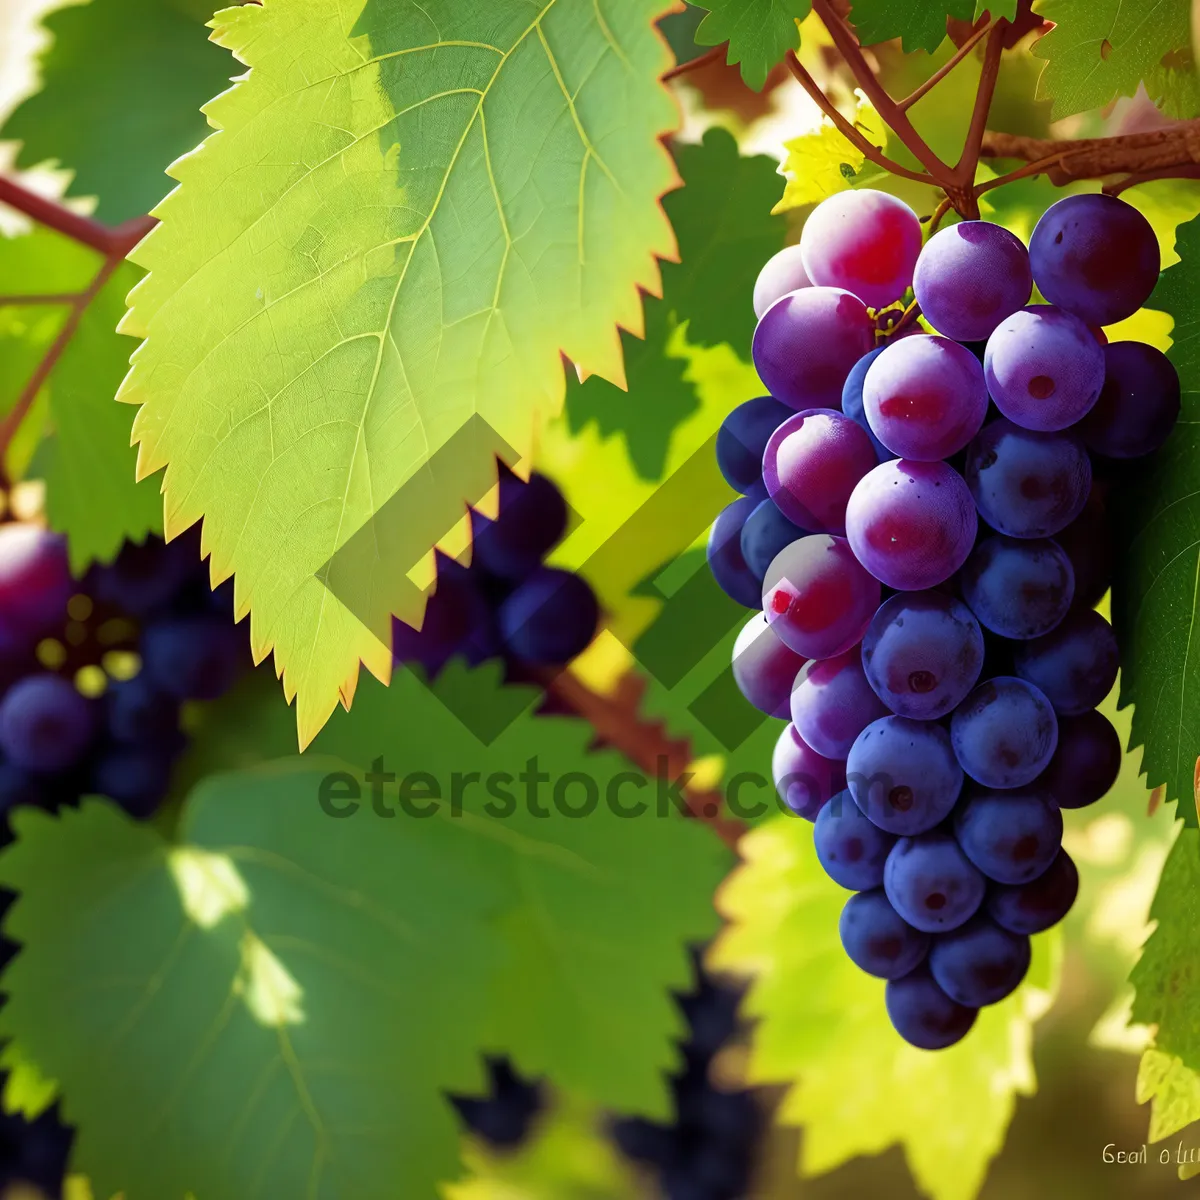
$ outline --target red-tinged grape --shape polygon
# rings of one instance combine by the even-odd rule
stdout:
[[[997,1003],[1015,990],[1027,973],[1031,959],[1031,946],[1027,936],[1009,932],[980,912],[963,926],[935,939],[928,958],[930,971],[938,985],[952,1000],[967,1007],[977,1008]]]
[[[909,460],[932,461],[948,458],[963,448],[979,432],[987,412],[988,394],[980,362],[967,348],[947,338],[919,334],[890,344],[869,368],[862,391],[866,419],[877,438],[893,454]]]
[[[785,517],[799,527],[810,532],[844,535],[846,505],[855,486],[878,462],[868,434],[854,421],[837,410],[813,409],[793,414],[773,432],[765,448],[762,470],[768,494]]]
[[[67,603],[75,587],[70,571],[65,538],[32,524],[9,523],[0,526],[0,619],[15,637],[34,642],[57,629],[65,619]]]
[[[865,891],[882,887],[885,861],[897,838],[876,827],[861,811],[847,792],[840,792],[823,806],[816,820],[814,831],[814,848],[818,858],[829,877],[841,886],[854,891]]]
[[[874,347],[874,326],[864,303],[846,290],[826,287],[813,287],[786,294],[767,311],[755,330],[752,359],[762,381],[774,397],[798,411],[814,408],[837,409],[846,379],[856,362]]]
[[[863,971],[878,978],[893,979],[906,975],[920,965],[927,956],[931,941],[929,934],[916,929],[903,920],[891,905],[881,886],[870,890],[865,890],[849,898],[842,911],[839,923],[840,940],[848,958]]]
[[[1072,565],[1074,580],[1073,607],[1078,608],[1095,608],[1111,585],[1114,566],[1114,553],[1112,535],[1105,504],[1097,486],[1093,485],[1083,510],[1072,523],[1055,535],[1054,539],[1067,555]]]
[[[9,688],[0,701],[0,747],[7,761],[25,771],[49,774],[61,773],[75,767],[87,750],[95,733],[96,717],[93,705],[75,689],[69,681],[53,674],[43,673],[26,677]]]
[[[865,413],[863,390],[867,373],[871,365],[883,352],[886,346],[881,346],[865,355],[855,364],[847,378],[842,392],[841,407],[843,412],[861,426],[867,433],[876,452],[877,461],[883,462],[895,457],[879,440],[871,429]]]
[[[935,233],[926,243],[917,262],[912,286],[924,318],[941,334],[958,342],[976,342],[986,340],[1001,322],[1029,302],[1033,285],[1028,252],[1019,239],[1001,226],[986,221],[964,221]]]
[[[1097,401],[1105,378],[1104,352],[1083,322],[1065,310],[1049,305],[1031,305],[1006,318],[988,339],[984,367],[988,390],[1002,414],[1020,427],[1041,432],[1053,432],[1065,429],[1082,419]]]
[[[763,455],[771,434],[794,410],[769,396],[764,396],[745,401],[727,414],[717,434],[716,447],[717,463],[723,477],[735,491],[746,494],[761,484]]]
[[[548,666],[565,665],[588,646],[595,634],[599,620],[598,602],[590,586],[583,577],[566,570],[541,566],[532,572],[502,603],[497,614],[497,622],[505,646],[514,657],[524,662]]]
[[[920,720],[935,720],[948,714],[966,697],[977,681],[984,662],[984,639],[978,623],[964,604],[943,592],[926,591],[897,594],[884,603],[874,616],[862,643],[862,656],[865,673],[874,691],[894,714]]]
[[[911,283],[923,240],[919,219],[906,203],[883,192],[867,189],[842,191],[820,203],[805,221],[800,244],[805,271],[814,284],[845,289],[860,298],[865,304],[878,310],[900,299]]]
[[[762,605],[769,624],[786,644],[806,658],[821,659],[840,654],[859,642],[880,602],[880,585],[855,558],[846,540],[827,535],[814,534],[792,543],[772,561],[763,582]]]
[[[1074,571],[1069,557],[1055,541],[1048,539],[1017,539],[995,534],[978,543],[959,576],[963,597],[981,624],[990,631],[1008,639],[1025,640],[1047,633],[1059,624],[1071,608],[1074,596]]]
[[[1079,715],[1099,705],[1115,684],[1119,667],[1119,648],[1111,626],[1094,610],[1077,610],[1051,632],[1028,642],[1018,643],[1014,650],[1014,667],[1017,675],[1033,684],[1043,692],[1060,715]]]
[[[1057,720],[1049,701],[1037,688],[1021,679],[1001,675],[988,680],[975,689],[955,711],[951,723],[951,739],[956,756],[965,773],[978,783],[990,788],[1004,789],[1019,787],[1032,782],[1046,767],[1057,746],[1058,734]]]
[[[905,592],[932,588],[950,578],[965,563],[975,540],[977,525],[975,506],[963,477],[945,462],[927,463],[899,459],[878,465],[857,484],[847,506],[847,536],[855,555],[871,574],[888,586]]]
[[[1036,785],[1049,793],[1061,809],[1073,809],[1085,807],[1103,798],[1115,784],[1121,768],[1122,748],[1119,735],[1107,717],[1095,709],[1081,714],[1059,717],[1059,739],[1056,751]]]
[[[885,1004],[891,1024],[905,1041],[917,1048],[931,1051],[947,1048],[962,1040],[974,1025],[978,1010],[960,1005],[950,999],[935,982],[925,964],[901,978],[888,981],[885,990]]]
[[[807,531],[794,524],[784,516],[775,502],[769,496],[758,504],[742,526],[740,541],[742,557],[751,573],[759,580],[763,579],[770,564],[784,548],[805,535]]]
[[[1024,884],[1038,877],[1048,868],[1061,847],[1063,824],[1060,810],[1049,795],[1035,786],[1031,788],[999,791],[981,790],[970,792],[954,813],[954,832],[963,853],[987,879],[1004,884]]]
[[[1039,433],[1021,428],[1003,417],[987,424],[968,448],[964,475],[980,515],[995,531],[1021,538],[1049,538],[1070,524],[1084,509],[1092,483],[1091,463],[1082,441],[1073,432]]]
[[[754,609],[760,607],[762,581],[747,565],[741,549],[741,536],[745,523],[757,506],[757,501],[748,497],[742,497],[724,508],[712,525],[707,544],[707,563],[716,582],[729,597],[747,608]]]
[[[1116,459],[1136,458],[1152,453],[1164,443],[1177,422],[1181,407],[1181,390],[1179,376],[1168,358],[1155,348],[1140,341],[1110,343],[1104,350],[1106,373],[1103,387],[1097,402],[1081,423],[1079,432],[1090,449],[1097,454]]]
[[[1161,264],[1158,244],[1152,226],[1138,210],[1118,198],[1096,193],[1069,196],[1053,204],[1036,224],[1029,246],[1033,278],[1046,300],[1075,314],[1089,325],[1108,326],[1131,316],[1148,300],[1156,284]]]
[[[1050,928],[1064,919],[1074,904],[1079,888],[1079,878],[1076,866],[1065,850],[1061,850],[1047,870],[1031,882],[1021,885],[993,885],[985,899],[985,910],[997,925],[1016,934],[1032,935]]]
[[[858,736],[869,723],[887,715],[887,710],[866,679],[858,646],[829,659],[808,661],[796,676],[790,703],[791,719],[803,739],[820,753],[830,758],[845,760]]]
[[[792,813],[809,821],[815,821],[823,805],[846,788],[845,762],[826,759],[805,743],[793,726],[789,724],[782,731],[776,743],[772,761],[772,776],[778,795]]]
[[[788,293],[812,286],[803,265],[801,245],[793,245],[784,248],[769,259],[758,275],[753,292],[753,305],[756,318],[760,319],[777,300]]]
[[[962,789],[963,773],[952,748],[949,733],[939,724],[889,715],[873,722],[865,728],[852,745],[846,764],[848,787],[859,808],[876,825],[890,833],[909,836],[925,832],[939,824],[952,811]]]
[[[885,891],[890,902],[904,920],[918,929],[930,933],[941,933],[961,926],[979,909],[986,891],[985,879],[963,852],[953,836],[943,831],[930,831],[914,837],[901,837],[889,854],[885,869]]]
[[[744,626],[737,637],[733,651],[732,668],[734,679],[743,696],[756,708],[772,717],[787,719],[790,711],[791,691],[797,675],[807,660],[784,644],[766,622],[765,613],[757,612]]]

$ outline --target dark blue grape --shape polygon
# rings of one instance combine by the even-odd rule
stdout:
[[[928,965],[936,983],[952,1000],[966,1007],[978,1008],[999,1002],[1014,991],[1027,973],[1031,959],[1031,949],[1028,937],[1005,930],[981,913],[963,926],[936,938],[929,954]]]
[[[246,632],[214,616],[205,614],[185,617],[172,617],[151,623],[143,630],[141,646],[144,672],[149,683],[178,700],[214,700],[228,690],[248,663]]]
[[[742,557],[751,573],[761,582],[774,558],[790,543],[804,536],[805,532],[786,518],[780,511],[774,501],[769,498],[759,503],[744,523],[740,536]]]
[[[796,411],[768,395],[744,402],[730,412],[725,418],[717,434],[716,451],[718,465],[722,475],[735,491],[746,495],[756,484],[761,485],[763,455],[770,436],[783,421]]]
[[[204,583],[204,569],[197,540],[190,532],[167,543],[152,535],[140,543],[126,542],[112,564],[92,568],[87,580],[87,591],[99,602],[136,617],[145,618],[167,607],[188,584]]]
[[[903,920],[890,903],[882,888],[876,888],[850,897],[842,911],[839,924],[840,939],[847,956],[863,971],[878,978],[893,979],[909,973],[925,959],[930,947],[930,937]]]
[[[1058,732],[1055,714],[1048,700],[1037,688],[1023,680],[1001,675],[986,681],[974,690],[955,711],[951,724],[951,740],[958,760],[967,776],[988,787],[1002,789],[1019,787],[1032,782],[1046,767],[1057,745]]]
[[[177,731],[179,718],[179,702],[151,682],[144,670],[131,679],[112,683],[104,697],[105,716],[108,734],[114,741],[133,744],[162,742]]]
[[[707,561],[714,578],[723,591],[739,604],[751,609],[760,608],[762,600],[762,580],[748,566],[743,556],[741,546],[741,533],[746,521],[759,503],[749,497],[743,497],[724,508],[712,525],[707,545]]]
[[[1168,358],[1154,347],[1135,341],[1111,343],[1104,348],[1106,376],[1099,398],[1079,427],[1085,442],[1094,453],[1117,459],[1135,458],[1150,454],[1164,443],[1177,422],[1181,407],[1181,388],[1178,374]]]
[[[885,861],[897,838],[879,829],[864,815],[846,790],[829,800],[822,808],[815,823],[814,845],[818,858],[826,872],[837,884],[854,891],[863,891],[882,887]]]
[[[501,606],[498,616],[500,629],[506,648],[521,661],[545,665],[564,665],[584,650],[594,637],[599,619],[599,609],[594,592],[582,577],[572,572],[542,566],[516,588]]]
[[[982,790],[969,793],[954,815],[954,830],[963,853],[989,879],[1002,884],[1023,884],[1035,879],[1048,868],[1061,846],[1063,823],[1060,810],[1047,793],[1036,788],[995,791]]]
[[[841,408],[843,412],[863,428],[868,434],[880,462],[887,461],[895,457],[887,447],[876,437],[866,418],[863,393],[866,375],[871,365],[887,346],[881,346],[871,351],[860,359],[851,370],[843,387]]]
[[[500,642],[491,607],[481,588],[479,575],[439,552],[435,556],[437,563],[437,580],[434,592],[427,601],[422,627],[418,630],[399,620],[393,621],[393,654],[396,661],[421,665],[430,677],[436,676],[451,658],[461,655],[472,666],[500,654]]]
[[[79,693],[69,681],[55,675],[44,673],[24,678],[8,689],[0,703],[0,747],[9,763],[23,770],[51,774],[67,771],[79,762],[88,748],[95,731],[95,716],[93,705]]]
[[[1104,501],[1098,487],[1094,485],[1084,509],[1074,521],[1055,536],[1054,540],[1067,555],[1071,562],[1074,578],[1073,607],[1083,609],[1095,608],[1111,585],[1114,563],[1114,554],[1111,530]]]
[[[1074,571],[1068,555],[1057,543],[1049,539],[1019,539],[995,535],[980,541],[965,565],[960,577],[963,596],[980,623],[990,631],[1008,639],[1025,640],[1050,632],[1066,615],[1074,599]]]
[[[1085,807],[1103,798],[1117,781],[1122,761],[1122,748],[1120,738],[1112,724],[1102,713],[1092,710],[1082,714],[1058,717],[1059,736],[1057,748],[1046,769],[1038,779],[1037,786],[1047,791],[1060,808],[1072,809]]]
[[[978,910],[986,890],[985,880],[953,837],[942,831],[930,831],[914,837],[901,838],[890,852],[885,868],[885,888],[888,899],[903,919],[916,928],[931,933],[945,932],[963,924]]]
[[[538,472],[532,472],[528,481],[522,480],[500,462],[498,515],[491,520],[474,511],[472,515],[473,537],[472,561],[485,571],[507,580],[518,581],[536,569],[544,557],[563,536],[567,522],[567,509],[562,494],[552,481]]]
[[[892,1025],[904,1040],[919,1049],[932,1050],[944,1049],[962,1040],[974,1024],[978,1010],[960,1005],[948,997],[936,983],[925,964],[901,978],[889,981],[885,990],[885,1005]]]
[[[1022,885],[995,885],[990,889],[985,902],[986,911],[996,924],[1016,934],[1032,935],[1050,928],[1063,920],[1073,905],[1078,894],[1079,880],[1077,868],[1065,850],[1060,850],[1050,867],[1034,880]]]
[[[151,816],[167,795],[171,774],[171,755],[158,748],[149,746],[112,746],[100,754],[92,766],[92,787],[98,793],[116,801],[132,816],[142,819]]]
[[[1040,688],[1060,715],[1078,715],[1096,707],[1104,700],[1115,683],[1119,667],[1119,649],[1112,626],[1093,610],[1079,610],[1072,614],[1051,632],[1034,640],[1017,644],[1014,651],[1015,674]]]
[[[846,764],[848,785],[857,805],[869,819],[882,829],[899,835],[915,835],[938,825],[951,811],[961,790],[963,775],[952,748],[948,732],[937,724],[891,716],[872,722],[855,740]]]

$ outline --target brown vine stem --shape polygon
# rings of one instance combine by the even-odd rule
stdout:
[[[116,227],[111,227],[75,212],[59,202],[32,191],[11,178],[0,175],[0,202],[27,216],[37,223],[61,233],[75,241],[87,246],[108,257],[124,258],[156,223],[155,219],[150,217],[137,218]]]
[[[978,208],[972,190],[986,132],[986,127],[998,79],[1004,47],[1005,25],[998,22],[989,33],[981,74],[971,119],[962,154],[952,173],[955,186],[967,190],[969,212],[956,205],[963,216],[978,218]]]
[[[78,300],[81,293],[70,293],[54,294],[0,295],[0,308],[25,305],[61,305],[72,304]]]
[[[953,57],[908,96],[897,102],[897,108],[903,113],[921,99],[957,67],[983,38],[994,28],[997,22],[993,21],[977,29],[959,48]]]
[[[668,81],[704,68],[718,61],[723,61],[727,55],[728,43],[723,43],[696,58],[677,65],[663,74],[662,79]]]

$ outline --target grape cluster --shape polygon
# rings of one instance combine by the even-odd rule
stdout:
[[[600,614],[595,595],[581,575],[544,565],[543,559],[567,531],[568,510],[563,497],[552,481],[536,471],[524,482],[500,462],[498,515],[492,520],[471,509],[472,557],[469,567],[438,551],[437,580],[420,631],[398,620],[394,622],[393,643],[395,661],[419,665],[433,679],[451,658],[461,655],[472,667],[490,659],[503,659],[509,680],[532,681],[535,668],[564,666],[593,640]]]
[[[724,478],[742,495],[715,520],[709,539],[710,566],[721,588],[755,613],[737,640],[732,671],[746,699],[771,716],[790,719],[776,746],[772,771],[782,801],[815,824],[815,851],[830,877],[852,892],[839,924],[845,952],[864,971],[886,980],[886,1009],[899,1034],[919,1048],[946,1048],[967,1034],[979,1009],[1013,992],[1030,965],[1030,936],[1063,919],[1079,888],[1075,866],[1061,846],[1063,809],[1087,806],[1109,791],[1119,770],[1122,746],[1110,722],[1096,710],[1117,679],[1118,649],[1111,626],[1093,609],[1108,587],[1112,561],[1103,490],[1117,465],[1158,449],[1180,415],[1180,381],[1165,355],[1138,341],[1109,342],[1103,330],[1144,305],[1159,275],[1159,247],[1149,223],[1125,201],[1103,195],[1071,195],[1044,213],[1027,247],[1003,227],[967,220],[922,240],[919,219],[902,201],[866,190],[842,193],[816,207],[798,243],[766,264],[756,290],[755,364],[770,393],[730,412],[718,436],[717,455]],[[893,320],[910,287],[916,299],[905,320]]]

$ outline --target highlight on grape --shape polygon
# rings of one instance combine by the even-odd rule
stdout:
[[[1047,209],[1026,247],[1006,228],[966,219],[923,239],[917,214],[893,197],[864,188],[827,198],[808,217],[799,246],[765,265],[756,290],[755,364],[771,395],[750,399],[727,415],[718,440],[718,464],[727,483],[742,495],[717,517],[708,548],[714,578],[731,598],[754,610],[734,649],[733,676],[747,701],[769,715],[788,717],[773,762],[779,796],[800,816],[813,820],[817,856],[832,879],[851,892],[839,927],[845,952],[862,970],[886,980],[886,1009],[899,1035],[917,1047],[940,1050],[966,1037],[980,1008],[1001,1001],[1019,985],[1030,966],[1030,936],[1062,921],[1076,899],[1079,873],[1062,845],[1062,810],[1092,804],[1112,786],[1120,766],[1120,739],[1097,707],[1116,681],[1119,651],[1110,624],[1091,607],[1108,585],[1105,483],[1114,465],[1156,451],[1180,416],[1180,383],[1172,364],[1151,345],[1107,338],[1098,329],[1133,315],[1148,298],[1160,269],[1156,235],[1140,212],[1114,196],[1069,196]],[[878,314],[914,296],[901,322]],[[796,768],[820,783],[816,791],[795,787]]]

